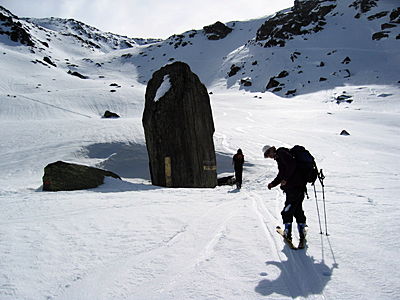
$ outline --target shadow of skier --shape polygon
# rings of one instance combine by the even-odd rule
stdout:
[[[307,297],[311,295],[316,295],[321,294],[331,277],[334,268],[338,268],[334,264],[331,268],[326,265],[323,260],[319,262],[307,255],[305,250],[292,251],[286,244],[282,252],[286,255],[288,259],[280,262],[274,261],[265,262],[267,266],[272,265],[280,269],[280,273],[279,277],[273,280],[265,279],[261,280],[255,288],[256,292],[264,296],[270,295],[274,293],[294,298],[299,297]],[[266,271],[260,274],[267,276]]]

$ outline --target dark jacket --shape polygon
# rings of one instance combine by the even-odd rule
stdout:
[[[284,190],[306,186],[306,182],[305,182],[303,177],[300,173],[296,171],[296,161],[294,157],[290,154],[289,149],[283,147],[277,148],[276,156],[275,160],[277,161],[279,171],[275,179],[270,183],[274,186],[279,185],[284,179],[286,182],[286,184],[280,187]]]
[[[233,158],[234,169],[237,170],[241,170],[243,169],[244,159],[244,155],[242,153],[238,153],[234,155]]]

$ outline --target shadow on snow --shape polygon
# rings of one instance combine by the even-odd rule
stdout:
[[[151,178],[149,168],[149,160],[146,145],[142,144],[130,143],[117,142],[113,143],[101,143],[89,145],[82,150],[85,157],[101,160],[95,167],[114,172],[123,178],[130,179],[142,179],[150,182]],[[96,191],[105,192],[117,192],[145,190],[149,190],[159,188],[145,183],[134,183],[122,180],[109,182],[97,188]],[[232,154],[216,152],[217,170],[218,174],[229,173],[233,175]],[[253,166],[251,163],[245,162],[245,168]]]
[[[333,269],[338,268],[336,262],[332,267],[328,267],[323,260],[319,262],[307,255],[305,250],[292,251],[286,244],[282,252],[289,258],[285,261],[270,261],[266,262],[266,266],[274,266],[280,269],[280,276],[274,280],[266,279],[261,280],[255,288],[256,292],[264,296],[268,296],[274,294],[274,293],[294,298],[301,297],[307,297],[311,295],[320,295],[331,278]],[[267,276],[268,274],[263,271],[262,276]]]

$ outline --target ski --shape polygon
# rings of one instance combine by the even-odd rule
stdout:
[[[281,235],[282,236],[284,241],[289,247],[290,248],[293,250],[297,250],[298,248],[293,244],[291,240],[287,239],[284,234],[284,230],[279,226],[277,226],[276,229],[277,233]]]

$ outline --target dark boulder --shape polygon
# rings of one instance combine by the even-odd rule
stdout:
[[[106,110],[103,116],[103,118],[119,118],[121,117],[117,114],[113,112],[107,110],[107,112]]]
[[[398,8],[393,9],[391,13],[390,14],[390,21],[396,23],[400,24],[400,7],[396,7]]]
[[[217,40],[225,38],[231,31],[232,33],[232,28],[229,27],[219,21],[211,25],[203,27],[204,32],[209,40]]]
[[[88,79],[88,77],[83,75],[78,72],[69,70],[68,73],[69,74],[73,76],[75,76],[81,79]]]
[[[213,187],[217,186],[216,165],[216,158],[213,140],[214,126],[209,96],[206,88],[195,74],[191,71],[188,65],[182,62],[176,62],[162,68],[154,73],[147,87],[145,97],[145,107],[142,120],[144,129],[149,159],[151,179],[154,185],[172,187]]]
[[[228,77],[231,77],[237,74],[241,69],[241,67],[237,66],[234,64],[231,67],[229,72],[228,73]]]
[[[240,80],[240,84],[246,87],[252,86],[252,82],[251,79],[247,78],[246,79],[242,79]]]
[[[389,37],[389,33],[391,32],[387,31],[382,31],[380,32],[374,33],[372,36],[372,40],[381,40],[383,38],[387,38]]]
[[[345,136],[350,136],[350,135],[346,130],[342,130],[340,134],[340,135]]]
[[[57,65],[48,57],[44,57],[43,60],[44,61],[49,64],[55,67],[57,67]]]
[[[297,91],[296,89],[292,90],[288,90],[285,94],[287,96],[295,96]]]
[[[87,189],[98,187],[99,185],[103,184],[105,176],[121,179],[118,175],[112,172],[92,167],[58,161],[48,165],[44,168],[43,185],[43,191],[67,191]]]
[[[236,182],[236,180],[234,176],[232,175],[228,176],[226,176],[224,177],[218,178],[218,186],[229,185],[234,185]]]
[[[384,32],[384,30],[394,28],[398,26],[395,24],[385,23],[381,25],[381,28]]]
[[[281,71],[278,75],[277,78],[284,78],[288,76],[289,74],[290,73],[285,70]]]
[[[341,95],[336,97],[335,99],[337,104],[343,103],[344,102],[349,103],[353,102],[352,96],[351,95],[347,95],[343,94]]]
[[[271,77],[266,87],[267,90],[273,88],[278,87],[280,84],[281,83],[274,78],[276,77]]]
[[[348,64],[352,61],[351,60],[348,56],[340,63],[344,64]]]
[[[368,17],[368,20],[372,21],[373,20],[382,18],[388,15],[389,13],[389,11],[384,11],[380,12],[376,14],[372,15]]]

